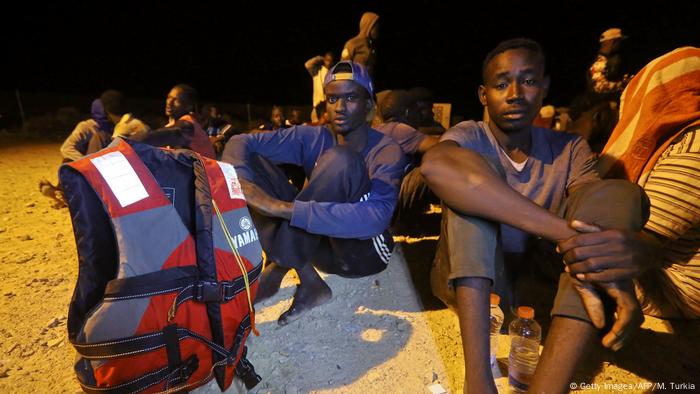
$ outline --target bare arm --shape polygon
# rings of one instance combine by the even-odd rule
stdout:
[[[534,203],[510,187],[480,155],[469,149],[459,147],[456,142],[443,141],[428,151],[424,157],[421,172],[430,187],[446,204],[460,213],[476,216],[510,225],[532,234],[554,241],[564,240],[576,234],[566,221]]]
[[[554,241],[562,241],[579,234],[565,220],[540,207],[517,192],[504,182],[501,178],[481,156],[472,150],[460,147],[453,141],[443,141],[427,152],[420,170],[431,189],[449,206],[461,213],[480,217],[507,224],[527,232]],[[604,337],[603,344],[617,350],[630,332],[639,325],[639,307],[634,296],[634,290],[630,283],[606,283],[602,289],[614,299],[618,307],[618,317],[613,328],[619,336],[611,331]],[[604,325],[605,319],[602,301],[592,286],[571,278],[574,285],[594,326],[601,329]]]
[[[305,62],[305,67],[306,69],[309,73],[311,77],[315,76],[319,71],[321,66],[322,63],[323,65],[323,57],[321,56],[315,56]]]
[[[293,206],[293,202],[288,202],[276,199],[270,196],[255,184],[243,178],[239,178],[242,189],[248,205],[254,208],[262,214],[266,216],[277,217],[288,220],[291,220]]]
[[[424,154],[426,152],[431,148],[436,145],[439,141],[439,137],[433,135],[429,135],[421,141],[421,142],[417,149],[418,153]]]

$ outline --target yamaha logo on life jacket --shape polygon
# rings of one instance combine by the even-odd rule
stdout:
[[[231,234],[233,235],[232,239],[236,248],[243,248],[250,243],[258,241],[258,235],[257,231],[253,226],[252,220],[247,216],[243,216],[238,220],[239,226],[242,231],[236,234]]]
[[[241,377],[248,388],[252,388],[260,379],[245,358],[247,336],[255,327],[253,302],[262,268],[262,250],[232,165],[205,158],[188,150],[163,150],[146,145],[118,139],[116,145],[61,167],[60,176],[72,218],[80,266],[78,278],[68,317],[68,335],[79,356],[74,369],[83,390],[89,393],[114,394],[144,392],[185,392],[215,379],[223,392],[229,387],[235,374]],[[168,199],[160,184],[161,178],[178,198]]]
[[[252,222],[250,218],[246,216],[245,216],[241,218],[239,222],[239,225],[242,230],[247,231],[251,229],[253,225],[252,226]]]

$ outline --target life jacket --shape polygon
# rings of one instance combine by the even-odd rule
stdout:
[[[239,375],[250,389],[261,380],[245,357],[245,341],[254,325],[253,301],[257,290],[257,280],[262,268],[262,250],[233,166],[207,158],[188,150],[169,150],[120,139],[116,145],[61,167],[59,174],[71,215],[79,258],[79,273],[68,315],[68,337],[78,353],[75,371],[84,391],[91,393],[182,392],[204,384],[215,378],[222,392],[229,387],[235,374]]]
[[[215,159],[216,155],[213,145],[209,139],[207,133],[196,118],[192,114],[186,114],[178,120],[183,121],[190,122],[193,126],[193,135],[190,144],[190,149],[208,158]]]

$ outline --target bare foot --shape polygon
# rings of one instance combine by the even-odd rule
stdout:
[[[55,186],[45,179],[42,179],[39,184],[39,188],[41,193],[46,196],[52,199],[52,208],[57,209],[67,207],[63,193],[60,187]]]
[[[289,324],[297,319],[306,312],[331,300],[332,296],[332,291],[323,280],[307,283],[302,283],[297,288],[291,307],[280,316],[277,323],[282,326]]]
[[[259,285],[255,300],[256,304],[270,298],[278,292],[282,281],[289,269],[290,268],[283,267],[271,261],[265,268],[261,276]]]

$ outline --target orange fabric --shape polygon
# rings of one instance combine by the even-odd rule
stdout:
[[[148,192],[148,197],[123,209],[95,168],[87,159],[74,162],[70,164],[84,175],[106,203],[111,217],[144,211],[170,203],[145,165],[128,143],[121,141],[117,147],[106,149],[97,156],[119,150],[125,156]],[[191,301],[185,302],[178,306],[172,322],[167,318],[178,294],[174,291],[163,294],[155,294],[150,297],[149,304],[144,312],[134,335],[143,335],[160,332],[171,323],[187,328],[210,341],[214,341],[207,304]],[[166,348],[159,348],[148,352],[105,360],[94,370],[95,381],[99,387],[113,387],[138,378],[168,365]],[[222,347],[232,351],[241,321],[250,313],[251,324],[255,325],[253,311],[249,309],[248,293],[242,291],[229,301],[220,304],[221,329],[224,333]],[[232,197],[226,184],[227,179],[216,161],[202,158],[213,199],[217,201],[224,213],[232,210],[245,209],[246,203],[242,197]],[[195,354],[199,361],[198,368],[188,380],[188,384],[199,385],[209,374],[215,361],[211,349],[200,341],[189,338],[180,341],[181,359],[186,360]],[[189,235],[175,247],[160,269],[164,269],[197,264],[195,240]],[[214,248],[214,256],[217,281],[233,281],[241,277],[243,273],[236,262],[234,255],[231,251]],[[224,389],[229,387],[235,373],[235,367],[242,355],[245,341],[251,329],[244,331],[243,340],[233,362],[221,367],[224,375]],[[160,391],[164,388],[163,382],[146,389],[146,393]],[[255,266],[241,255],[246,272],[251,272]],[[250,286],[251,296],[254,300],[258,285],[257,281]],[[217,217],[213,213],[212,224],[217,225]],[[240,184],[231,186],[240,191]]]
[[[599,172],[609,178],[621,178],[642,184],[656,161],[675,137],[690,127],[700,124],[700,49],[692,47],[681,47],[650,62],[630,81],[621,98],[620,119],[605,147],[599,162]]]
[[[190,122],[194,128],[194,134],[190,143],[190,149],[208,158],[215,159],[216,155],[212,144],[202,126],[194,116],[190,114],[186,114],[178,120]]]

